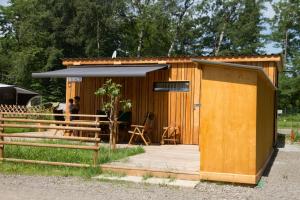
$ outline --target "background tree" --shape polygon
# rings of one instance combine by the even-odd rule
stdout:
[[[203,46],[202,47],[205,51],[204,53],[211,55],[225,55],[248,54],[253,54],[260,53],[263,46],[262,23],[265,21],[261,13],[265,9],[264,5],[265,1],[261,0],[212,0],[205,0],[197,5],[196,12],[196,19],[199,29],[205,29],[199,39]]]
[[[262,32],[265,21],[263,14],[266,2],[272,2],[276,15],[270,22],[273,28],[270,40],[276,42],[276,45],[284,49],[288,73],[280,79],[282,83],[280,90],[280,98],[287,98],[281,102],[291,101],[290,107],[300,107],[298,102],[299,92],[299,40],[299,0],[199,0],[113,0],[109,1],[93,0],[26,0],[11,0],[10,5],[0,7],[0,81],[9,84],[14,84],[35,90],[45,97],[45,101],[65,101],[65,79],[31,79],[31,72],[62,69],[61,59],[71,57],[110,57],[116,49],[119,56],[137,57],[141,56],[212,55],[231,55],[264,53],[263,49],[265,38]]]
[[[281,48],[283,51],[284,58],[286,65],[285,73],[281,74],[279,79],[280,83],[279,88],[279,107],[284,110],[288,109],[289,110],[300,111],[300,0],[280,0],[273,5],[276,14],[271,21],[271,24],[273,28],[272,31],[271,40],[275,42],[276,46]]]

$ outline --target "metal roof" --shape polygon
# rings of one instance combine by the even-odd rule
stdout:
[[[165,68],[166,68],[170,65],[164,64],[156,64],[154,65],[91,65],[87,65],[73,66],[69,68],[65,69],[58,70],[46,72],[36,73],[32,73],[32,77],[35,78],[55,78],[78,77],[141,77],[146,76],[147,73]]]
[[[265,54],[261,55],[235,55],[229,56],[231,55],[223,56],[185,56],[163,57],[125,57],[109,58],[105,57],[87,58],[66,58],[62,59],[62,64],[66,66],[70,66],[77,65],[75,66],[86,65],[112,65],[117,64],[130,65],[137,64],[135,65],[150,64],[166,64],[189,63],[193,63],[192,59],[197,59],[215,61],[221,62],[236,63],[248,63],[250,62],[254,64],[261,62],[275,62],[277,67],[279,71],[282,71],[284,67],[284,63],[281,54]]]
[[[15,89],[17,93],[22,94],[28,94],[37,95],[38,93],[30,91],[31,90],[22,89],[24,88],[17,87],[14,85],[9,85],[0,83],[0,88],[13,88]]]
[[[8,87],[12,87],[12,85],[9,85],[0,83],[0,88]]]
[[[172,57],[162,56],[155,56],[135,57],[118,57],[114,58],[108,57],[91,57],[85,58],[87,57],[71,58],[64,58],[61,60],[66,61],[70,61],[89,60],[117,60],[115,61],[124,60],[147,60],[151,59],[155,60],[166,59],[186,59],[195,58],[199,59],[212,58],[251,58],[255,57],[259,58],[268,57],[272,57],[283,56],[279,53],[277,54],[240,54],[226,55],[214,56],[208,55],[200,56],[186,55],[170,56]]]

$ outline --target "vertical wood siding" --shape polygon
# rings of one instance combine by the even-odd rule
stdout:
[[[181,64],[172,64],[171,68],[167,70],[162,70],[154,72],[148,73],[146,77],[116,78],[112,78],[115,82],[119,83],[123,86],[122,91],[122,97],[132,100],[132,124],[142,124],[147,112],[153,112],[155,115],[154,131],[151,136],[151,140],[155,143],[160,142],[161,136],[163,131],[163,127],[168,126],[171,122],[175,122],[181,128],[181,143],[186,144],[198,144],[199,130],[199,108],[194,108],[194,104],[200,104],[200,69],[198,69],[194,63],[185,63]],[[83,78],[82,82],[78,85],[72,83],[70,89],[67,83],[67,90],[66,94],[68,99],[78,95],[81,97],[81,113],[94,114],[101,108],[101,101],[100,97],[95,96],[94,93],[109,77],[105,78]],[[189,92],[153,92],[153,83],[157,81],[179,81],[181,80],[186,80],[190,81],[190,85]]]
[[[182,144],[199,144],[200,126],[200,108],[194,106],[198,104],[203,105],[200,101],[200,97],[202,94],[200,82],[202,73],[195,63],[186,62],[188,63],[176,63],[171,65],[170,69],[148,73],[146,77],[118,78],[113,78],[114,81],[123,85],[123,96],[126,98],[131,99],[133,104],[132,111],[132,124],[139,124],[143,123],[146,112],[152,112],[156,115],[154,131],[150,139],[155,143],[159,143],[163,131],[163,127],[173,122],[180,126],[181,132],[181,137],[180,139]],[[101,87],[107,78],[83,78],[83,82],[79,83],[66,84],[66,99],[79,95],[81,98],[81,113],[94,114],[100,109],[101,105],[100,98],[95,96],[94,93],[97,88]],[[156,81],[179,81],[181,80],[190,81],[190,87],[189,92],[153,92],[153,83]],[[277,84],[277,73],[276,64],[273,62],[250,62],[240,64],[246,64],[260,66],[264,67],[265,72],[268,74],[273,83]]]

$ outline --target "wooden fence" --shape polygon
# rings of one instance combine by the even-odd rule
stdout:
[[[51,110],[50,108],[46,108],[43,106],[39,106],[27,107],[23,105],[12,105],[0,104],[0,112],[7,112],[20,113],[24,113],[28,112],[33,113],[50,112]]]
[[[24,113],[16,112],[0,112],[0,161],[8,161],[26,163],[33,163],[63,166],[86,167],[92,166],[90,164],[72,163],[56,162],[33,160],[28,160],[12,158],[6,158],[4,150],[6,145],[27,146],[37,147],[58,148],[75,149],[90,150],[94,151],[93,162],[93,166],[96,167],[100,146],[100,133],[101,129],[99,128],[100,124],[100,117],[106,117],[102,115],[90,115],[74,114],[70,115],[62,114],[33,113],[23,112]],[[64,136],[51,136],[35,134],[7,134],[3,133],[4,128],[26,128],[49,129],[62,130],[66,131],[89,132],[94,132],[94,137],[86,137]],[[51,144],[34,142],[14,141],[10,138],[36,138],[52,140],[53,139],[60,140],[79,141],[91,143],[94,143],[94,145],[81,145],[67,144]],[[95,120],[88,120],[70,121],[69,118],[74,117],[86,118],[90,119],[92,118]],[[53,120],[50,118],[54,116],[61,116],[65,117],[66,121]],[[49,119],[40,119],[41,116],[48,118]],[[4,140],[9,139],[11,140]]]

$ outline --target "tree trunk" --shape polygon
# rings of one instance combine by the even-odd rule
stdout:
[[[178,39],[179,31],[180,31],[183,19],[188,9],[193,5],[194,1],[186,0],[184,2],[184,7],[181,9],[179,10],[181,11],[179,15],[178,16],[178,20],[176,24],[175,30],[175,34],[173,38],[172,37],[172,41],[170,47],[168,51],[168,57],[170,57],[173,51],[175,44]]]
[[[97,42],[97,54],[99,58],[100,55],[100,29],[99,25],[100,27],[98,16],[97,19],[97,34],[96,38]]]
[[[118,126],[117,122],[118,118],[117,109],[114,109],[114,114],[113,119],[114,117],[113,123],[112,138],[112,149],[114,150],[116,149],[117,137],[117,126]]]
[[[114,128],[113,125],[114,127],[113,114],[113,109],[111,109],[110,114],[109,121],[110,119],[109,126],[110,133],[109,138],[109,148],[112,149],[113,147],[113,132]]]
[[[113,107],[111,110],[110,117],[110,149],[114,150],[116,149],[117,135],[117,130],[118,122],[117,124],[118,118],[118,109],[119,97],[114,97],[116,98],[112,101]]]
[[[168,51],[168,55],[166,56],[170,57],[172,52],[174,48],[175,42],[175,40],[173,40],[170,47]]]
[[[142,29],[139,35],[139,39],[137,51],[137,57],[140,57],[141,55],[142,46],[143,44],[144,30]]]
[[[222,44],[225,30],[226,26],[225,22],[222,28],[221,33],[219,37],[219,38],[215,51],[215,56],[218,56],[220,49],[220,48]]]
[[[284,61],[285,63],[287,59],[287,55],[288,43],[288,28],[285,32],[284,48]]]

